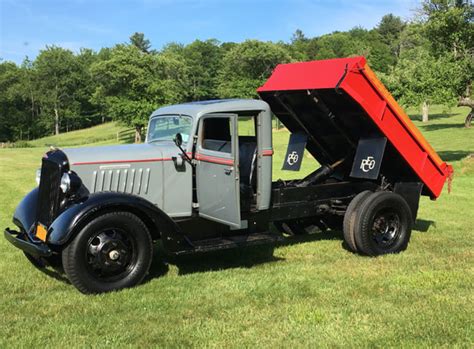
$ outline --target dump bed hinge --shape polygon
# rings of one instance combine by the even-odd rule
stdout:
[[[343,75],[341,77],[337,83],[335,87],[335,92],[338,94],[342,94],[342,92],[340,90],[340,86],[347,74],[348,70],[348,64],[346,64],[345,67]]]

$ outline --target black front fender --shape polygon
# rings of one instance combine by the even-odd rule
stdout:
[[[37,205],[38,197],[38,187],[35,188],[23,198],[23,199],[18,205],[14,213],[13,218],[13,222],[24,232],[29,232],[31,228],[34,224],[36,220]]]
[[[156,239],[160,237],[160,233],[177,237],[177,241],[182,235],[179,228],[176,224],[166,213],[150,202],[140,197],[130,194],[114,192],[98,192],[91,195],[81,202],[71,204],[64,210],[60,214],[53,222],[48,229],[48,244],[61,246],[67,244],[91,219],[104,212],[117,211],[122,210],[132,212],[141,218],[147,225],[152,235],[152,237]]]

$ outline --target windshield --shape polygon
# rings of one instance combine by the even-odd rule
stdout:
[[[183,141],[183,144],[187,142],[189,138],[193,121],[191,117],[183,115],[166,115],[162,116],[158,116],[151,119],[148,131],[148,143],[159,141],[173,141],[177,133],[181,133]]]

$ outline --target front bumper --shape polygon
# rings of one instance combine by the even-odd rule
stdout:
[[[52,255],[52,251],[45,243],[41,242],[33,242],[28,238],[27,234],[19,232],[5,228],[4,235],[7,240],[16,247],[33,256],[44,257],[48,257]]]

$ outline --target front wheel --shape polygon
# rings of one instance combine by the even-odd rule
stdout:
[[[113,212],[99,216],[88,223],[62,252],[62,258],[64,270],[72,284],[83,293],[102,293],[135,286],[141,282],[147,273],[151,263],[153,250],[152,240],[146,225],[135,215],[128,212]]]

